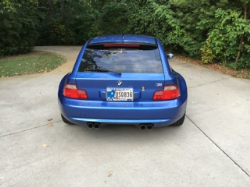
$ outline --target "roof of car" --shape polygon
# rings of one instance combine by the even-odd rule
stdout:
[[[89,44],[107,43],[143,43],[155,45],[156,44],[156,40],[155,37],[143,35],[135,35],[130,34],[126,35],[113,35],[99,36],[94,38],[90,40]]]

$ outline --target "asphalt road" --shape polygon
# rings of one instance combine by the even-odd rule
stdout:
[[[36,50],[57,52],[68,57],[68,62],[50,73],[0,79],[0,186],[23,186],[27,187],[42,186],[88,186],[92,187],[111,186],[167,187],[165,186],[210,187],[250,187],[250,80],[238,79],[209,70],[205,68],[174,59],[170,62],[173,68],[183,75],[187,81],[189,96],[185,123],[180,127],[169,127],[143,131],[137,128],[122,126],[109,126],[96,130],[90,130],[86,128],[77,126],[68,126],[62,122],[57,104],[57,91],[59,82],[65,73],[71,70],[80,47],[37,47]]]

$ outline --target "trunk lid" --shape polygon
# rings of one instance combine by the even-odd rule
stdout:
[[[79,72],[76,77],[76,82],[78,89],[86,90],[88,96],[88,100],[105,101],[107,100],[107,88],[123,89],[132,88],[133,90],[133,101],[152,101],[153,94],[157,90],[162,90],[165,83],[164,80],[164,74],[160,73],[154,74],[156,73],[122,73],[119,75],[114,73],[84,72],[85,73]],[[119,86],[118,83],[122,83]]]

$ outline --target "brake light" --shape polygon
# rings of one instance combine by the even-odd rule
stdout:
[[[168,86],[164,86],[164,89],[160,91],[155,91],[154,95],[153,96],[153,100],[157,101],[162,100],[170,100],[178,98],[180,95],[179,90],[177,86],[178,85],[172,85]]]
[[[86,100],[88,99],[87,94],[85,90],[82,90],[78,89],[76,85],[70,84],[66,84],[64,88],[64,90],[63,95],[68,98],[79,99]]]
[[[132,47],[130,48],[134,47],[137,48],[141,46],[138,44],[128,44],[130,43],[126,44],[114,43],[108,43],[103,45],[105,46],[103,47]]]

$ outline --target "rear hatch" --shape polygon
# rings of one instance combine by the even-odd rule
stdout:
[[[158,49],[156,46],[150,45],[128,44],[110,44],[92,45],[87,47],[83,55],[79,69],[76,78],[77,87],[86,91],[88,96],[88,100],[101,101],[119,102],[123,101],[127,102],[138,101],[152,101],[153,94],[157,90],[162,90],[165,83],[163,68]]]

